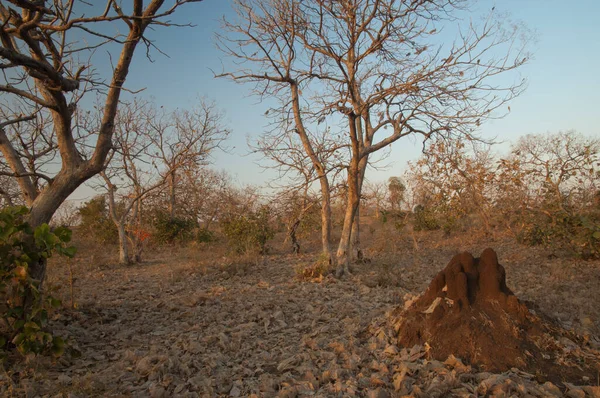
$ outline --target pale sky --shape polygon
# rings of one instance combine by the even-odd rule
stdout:
[[[473,16],[494,6],[500,11],[510,13],[512,18],[522,21],[537,34],[537,42],[532,48],[535,58],[519,72],[529,80],[528,90],[511,104],[511,113],[503,119],[482,124],[481,133],[484,137],[496,137],[500,140],[514,141],[520,136],[531,133],[543,133],[574,129],[585,135],[600,136],[600,75],[598,67],[600,60],[600,0],[504,0],[500,1],[476,0]],[[154,52],[152,64],[145,58],[142,47],[136,54],[126,85],[131,89],[146,88],[142,95],[154,97],[158,105],[163,105],[169,108],[191,107],[198,96],[204,96],[215,101],[224,112],[232,135],[227,144],[231,149],[229,154],[216,154],[214,168],[227,170],[242,184],[263,184],[273,177],[273,172],[264,172],[257,164],[258,156],[248,156],[247,137],[260,135],[268,121],[263,113],[270,107],[249,96],[251,85],[239,85],[227,80],[213,78],[213,71],[221,71],[222,54],[214,47],[214,33],[220,29],[220,18],[231,14],[230,0],[207,0],[182,7],[173,19],[180,23],[190,22],[196,27],[160,29],[150,34],[156,45],[170,57]],[[420,146],[408,140],[401,140],[393,145],[391,154],[387,161],[390,166],[386,171],[373,171],[366,177],[372,180],[384,180],[393,175],[402,175],[407,161],[419,157]],[[82,199],[93,194],[88,188],[76,192],[71,198]],[[100,72],[107,65],[98,64]]]

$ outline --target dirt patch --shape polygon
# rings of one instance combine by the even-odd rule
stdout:
[[[587,378],[594,380],[600,368],[598,361],[592,354],[586,356],[585,340],[571,332],[567,332],[528,308],[526,304],[520,301],[507,286],[505,268],[499,264],[496,252],[488,248],[476,259],[468,251],[455,255],[448,265],[436,275],[423,295],[417,299],[392,313],[392,322],[397,333],[399,345],[409,347],[416,344],[428,346],[432,358],[443,360],[454,355],[487,371],[501,372],[516,368],[535,374],[539,381],[549,380],[557,382]]]
[[[66,306],[51,318],[51,327],[80,353],[55,359],[38,357],[0,374],[0,396],[106,397],[198,397],[235,396],[264,397],[287,396],[344,397],[432,397],[507,396],[546,398],[551,396],[600,397],[597,376],[587,379],[577,376],[560,386],[549,382],[539,383],[534,375],[515,368],[495,375],[453,357],[434,360],[427,345],[401,346],[387,314],[423,290],[453,255],[465,250],[480,253],[487,245],[497,248],[507,272],[507,283],[518,297],[532,301],[562,322],[560,327],[589,333],[589,342],[600,359],[598,296],[600,261],[585,262],[547,256],[545,250],[520,246],[512,241],[449,241],[436,231],[419,236],[421,250],[415,251],[410,240],[393,252],[371,253],[372,263],[357,264],[355,275],[341,280],[328,277],[308,282],[297,278],[297,270],[317,262],[319,241],[315,239],[315,253],[298,255],[271,254],[257,261],[227,257],[223,246],[159,248],[147,253],[148,262],[127,268],[116,264],[116,248],[79,245],[80,250],[72,263],[75,307],[71,310],[70,267],[61,257],[52,258],[47,285]],[[574,335],[550,342],[565,349],[565,360],[573,362],[590,353]],[[390,242],[391,232],[383,231]]]

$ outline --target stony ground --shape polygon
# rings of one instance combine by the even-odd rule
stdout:
[[[433,275],[460,249],[473,251],[477,256],[486,245],[494,245],[507,271],[508,284],[519,298],[533,301],[543,310],[586,337],[586,353],[598,353],[600,293],[600,263],[575,261],[501,241],[483,245],[449,241],[440,247],[425,239],[419,248],[394,249],[378,256],[376,245],[367,253],[374,261],[360,265],[353,276],[340,281],[330,277],[317,280],[298,280],[296,270],[314,262],[315,255],[294,256],[279,254],[252,261],[247,259],[227,260],[212,251],[172,248],[150,256],[151,261],[132,267],[115,266],[102,250],[82,250],[73,267],[75,308],[58,311],[53,322],[54,331],[70,340],[72,352],[52,364],[49,359],[34,359],[0,376],[0,396],[86,397],[91,396],[183,397],[244,396],[356,396],[363,397],[438,396],[600,397],[598,380],[571,380],[563,385],[539,382],[541,377],[516,370],[498,375],[478,371],[451,357],[444,363],[428,359],[428,347],[398,347],[385,315],[425,288]],[[69,266],[56,263],[50,271],[50,285],[60,287],[56,292],[67,308],[70,304]]]

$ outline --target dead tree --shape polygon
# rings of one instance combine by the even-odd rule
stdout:
[[[0,54],[2,74],[0,92],[7,97],[12,96],[27,106],[26,113],[16,112],[0,127],[0,151],[14,178],[18,180],[23,197],[30,208],[29,223],[34,226],[48,222],[61,203],[79,186],[102,170],[110,150],[118,104],[136,49],[140,43],[150,49],[152,43],[145,35],[149,26],[171,26],[166,18],[184,4],[202,0],[179,0],[167,7],[164,0],[151,0],[145,6],[143,0],[132,0],[130,7],[123,9],[115,0],[107,0],[99,13],[87,2],[71,0],[49,2],[12,0],[0,3]],[[41,190],[37,191],[31,178],[38,176],[27,171],[12,141],[8,139],[4,127],[26,119],[38,117],[40,108],[50,116],[52,133],[56,156],[60,158],[60,170],[50,177]],[[75,135],[76,125],[74,121],[79,100],[91,90],[104,92],[100,129],[94,134],[93,150],[89,157],[83,156],[76,144]],[[86,63],[85,58],[107,43],[120,48],[119,54],[113,54],[114,66],[111,74],[104,81],[97,77],[90,59]],[[30,267],[31,277],[43,281],[45,273],[45,261]],[[107,34],[107,28],[114,23],[122,23],[121,30]]]
[[[122,104],[116,118],[113,149],[105,170],[100,173],[107,193],[110,215],[118,230],[120,252],[119,259],[122,264],[129,264],[132,260],[128,250],[128,240],[134,248],[138,247],[138,233],[141,226],[142,201],[148,196],[167,186],[169,193],[169,203],[173,205],[175,190],[175,176],[181,169],[197,167],[206,161],[208,154],[219,145],[226,136],[227,130],[222,129],[218,123],[219,119],[214,107],[204,107],[197,113],[185,111],[175,113],[166,113],[159,111],[153,103],[141,100]],[[137,252],[134,257],[137,262],[141,253]]]
[[[275,97],[294,106],[299,116],[308,112],[318,120],[330,119],[347,130],[342,140],[351,150],[346,172],[348,192],[342,233],[337,251],[338,276],[348,272],[353,229],[359,205],[364,177],[370,155],[407,136],[418,135],[428,138],[437,135],[450,137],[473,136],[481,122],[490,117],[500,117],[509,102],[524,89],[525,79],[506,84],[498,77],[516,70],[528,60],[526,32],[518,26],[509,26],[499,21],[495,9],[479,26],[461,21],[456,14],[466,6],[466,1],[360,0],[341,1],[325,0],[252,0],[236,2],[238,21],[226,24],[229,40],[221,42],[225,51],[237,60],[238,70],[228,73],[233,79],[257,83],[257,95]],[[459,30],[455,41],[440,40],[442,28]]]
[[[224,21],[224,29],[228,34],[218,36],[218,46],[226,54],[240,62],[240,69],[234,72],[227,72],[217,75],[239,82],[251,82],[256,84],[254,94],[260,97],[268,96],[278,98],[281,107],[268,110],[266,114],[274,119],[275,129],[261,137],[258,141],[256,147],[280,165],[289,169],[289,159],[294,158],[295,154],[284,160],[287,155],[278,149],[270,149],[271,144],[282,145],[294,152],[300,148],[304,153],[303,158],[308,159],[320,185],[321,201],[321,237],[323,254],[328,258],[332,259],[331,246],[331,185],[328,168],[324,161],[324,153],[319,150],[315,135],[311,132],[310,123],[317,119],[303,106],[301,96],[303,86],[310,78],[310,73],[298,70],[296,66],[299,56],[296,52],[297,40],[296,27],[288,18],[294,18],[298,10],[298,4],[294,1],[251,1],[247,2],[235,0],[235,6],[242,17],[238,22]],[[282,132],[282,137],[271,133],[278,130]],[[296,143],[294,138],[289,135],[294,134],[300,142]],[[297,164],[290,169],[297,169]]]
[[[177,203],[178,169],[185,165],[193,165],[200,166],[207,165],[210,154],[220,148],[231,132],[224,127],[223,114],[217,107],[215,103],[204,99],[199,99],[198,104],[188,110],[186,109],[177,110],[169,114],[157,115],[151,118],[149,127],[154,131],[154,145],[158,150],[158,156],[161,162],[168,172],[169,176],[168,187],[168,202],[169,214],[171,218],[175,218]]]

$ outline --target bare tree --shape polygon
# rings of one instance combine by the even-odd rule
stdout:
[[[504,26],[493,9],[479,26],[473,23],[461,24],[457,16],[467,2],[454,0],[435,1],[423,0],[354,0],[344,1],[322,0],[253,0],[236,2],[239,22],[225,24],[229,41],[222,40],[222,49],[239,61],[238,70],[227,75],[237,80],[257,83],[257,94],[277,97],[294,106],[297,129],[305,130],[301,101],[306,101],[303,115],[314,115],[317,121],[332,118],[344,124],[347,131],[345,142],[351,148],[351,157],[347,169],[348,194],[343,229],[337,252],[338,274],[347,273],[354,224],[369,156],[405,136],[419,134],[426,138],[438,135],[451,137],[470,136],[484,119],[502,115],[494,112],[506,108],[507,103],[523,90],[525,79],[507,83],[497,78],[522,66],[530,58],[525,49],[528,40],[520,26]],[[449,42],[439,34],[443,28],[450,29],[457,28],[456,40]]]
[[[428,145],[420,159],[413,163],[409,163],[409,169],[407,175],[414,190],[419,197],[420,204],[431,209],[435,207],[444,210],[444,218],[457,220],[471,214],[477,215],[486,234],[492,231],[490,221],[493,202],[493,188],[496,182],[493,168],[495,161],[490,151],[490,147],[477,142],[472,142],[470,147],[461,141],[443,140],[435,140]]]
[[[150,120],[150,128],[156,132],[154,145],[159,151],[158,155],[163,165],[167,168],[169,175],[169,196],[168,205],[170,217],[174,218],[176,213],[177,183],[178,174],[176,170],[185,165],[206,165],[212,152],[219,148],[230,133],[229,129],[224,128],[223,113],[219,111],[215,103],[202,98],[191,110],[178,110],[170,114],[155,115]]]
[[[254,93],[260,97],[269,96],[279,98],[281,105],[280,109],[272,109],[270,114],[279,124],[283,133],[287,135],[291,131],[297,135],[304,151],[311,163],[320,185],[321,194],[322,248],[324,255],[331,259],[331,192],[328,171],[306,122],[306,112],[301,103],[302,86],[309,80],[309,76],[296,68],[297,58],[297,34],[294,19],[299,11],[297,1],[243,1],[235,0],[235,6],[240,17],[240,22],[224,22],[224,28],[231,36],[219,36],[219,48],[225,53],[243,63],[250,63],[249,68],[240,67],[239,71],[231,73],[222,73],[219,77],[227,77],[240,82],[256,82]],[[293,143],[293,138],[288,136],[278,141],[288,144]],[[289,148],[298,148],[295,144]],[[275,150],[270,153],[277,156]],[[266,147],[259,143],[259,147]]]
[[[84,1],[69,0],[49,2],[12,0],[0,3],[0,52],[2,75],[0,90],[4,95],[15,97],[29,108],[24,113],[17,111],[0,127],[0,151],[18,182],[24,198],[30,208],[29,222],[35,226],[48,222],[61,203],[79,186],[102,170],[110,150],[118,104],[136,48],[142,42],[149,50],[153,43],[144,35],[150,25],[171,26],[166,18],[183,4],[202,0],[178,0],[167,7],[164,0],[151,0],[145,6],[143,0],[132,0],[130,7],[122,8],[115,0],[107,0],[104,7],[97,12],[98,8]],[[51,119],[52,141],[60,161],[60,170],[49,178],[41,190],[37,191],[32,180],[37,174],[27,171],[12,141],[8,139],[5,130],[7,126],[34,119],[46,111]],[[78,150],[74,136],[75,125],[74,120],[78,103],[82,96],[91,89],[102,90],[105,94],[102,110],[102,120],[91,156],[87,158]],[[84,60],[98,48],[109,43],[120,46],[120,53],[116,56],[112,72],[108,80],[101,80],[95,73],[90,59]],[[30,271],[33,278],[43,281],[45,273],[45,263],[32,264]],[[116,22],[123,23],[124,30],[108,33],[105,27]]]
[[[367,202],[368,203],[375,208],[375,216],[377,220],[380,220],[383,211],[385,211],[386,206],[383,204],[387,201],[388,193],[387,185],[383,182],[380,181],[376,182],[365,181],[364,192],[365,197]]]
[[[322,180],[311,157],[307,155],[303,141],[295,129],[294,124],[290,125],[293,118],[288,115],[282,119],[276,119],[275,127],[264,133],[250,145],[254,152],[261,153],[269,163],[262,163],[263,167],[277,170],[278,175],[271,183],[272,187],[280,192],[282,198],[286,199],[288,205],[293,202],[300,207],[291,211],[285,211],[290,221],[288,237],[297,245],[295,233],[307,211],[314,206],[314,202],[307,199],[313,195],[312,191],[313,185]],[[328,188],[324,196],[322,188],[319,195],[321,207],[322,231],[321,241],[323,254],[331,260],[330,245],[331,216],[330,212],[332,188],[345,162],[343,158],[345,152],[341,151],[343,144],[339,144],[329,132],[329,125],[322,128],[316,127],[314,132],[304,131],[320,166],[324,170]],[[279,116],[286,114],[279,109]],[[294,201],[289,201],[290,197],[298,199]]]
[[[174,211],[177,182],[176,175],[181,169],[198,167],[207,160],[209,154],[226,138],[228,131],[221,128],[219,115],[214,106],[203,102],[201,107],[193,111],[181,111],[166,113],[158,110],[154,104],[141,100],[136,100],[130,103],[123,103],[115,119],[114,150],[109,157],[106,169],[101,174],[107,190],[110,215],[119,232],[120,262],[127,265],[131,260],[128,250],[128,241],[132,242],[132,247],[137,248],[137,230],[141,227],[142,202],[149,194],[168,186],[168,203],[171,216],[174,217]],[[135,253],[135,261],[140,261],[140,253]]]
[[[523,136],[514,146],[509,157],[501,162],[501,170],[510,169],[511,165],[516,166],[520,180],[520,185],[526,187],[528,200],[525,201],[532,207],[544,206],[548,207],[545,211],[560,211],[570,213],[573,208],[591,206],[598,188],[598,161],[600,153],[600,140],[586,137],[574,131],[566,131],[550,134],[540,134]]]
[[[134,102],[121,104],[115,120],[115,129],[113,141],[113,149],[109,155],[106,167],[100,174],[107,192],[109,216],[117,228],[119,241],[119,263],[128,264],[132,261],[129,251],[129,241],[133,239],[141,214],[142,200],[151,192],[161,187],[165,182],[165,178],[153,168],[155,152],[157,148],[153,147],[154,136],[149,130],[149,121],[152,116],[150,109],[151,104],[145,101],[135,100]]]
[[[226,205],[226,198],[231,187],[231,178],[226,172],[214,170],[209,168],[204,165],[199,166],[193,165],[184,165],[178,172],[179,177],[176,181],[177,196],[180,202],[184,204],[178,208],[179,213],[183,215],[184,218],[196,221],[201,228],[208,231],[218,219],[222,210]],[[157,198],[160,202],[161,198]],[[155,203],[160,206],[160,203]]]

